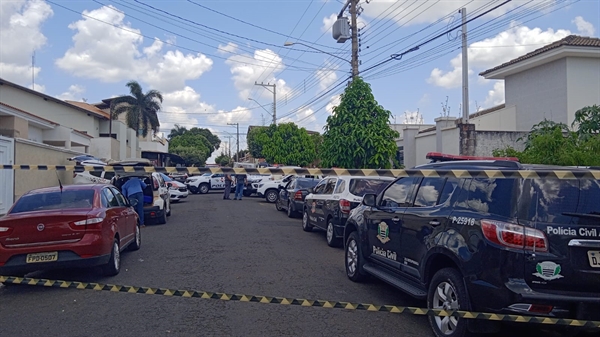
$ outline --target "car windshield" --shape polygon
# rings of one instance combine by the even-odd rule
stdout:
[[[377,194],[390,183],[390,181],[378,179],[351,179],[349,186],[349,192],[357,196],[363,196],[366,194]]]
[[[161,175],[165,181],[165,182],[169,182],[173,181],[173,179],[166,175],[162,174]]]
[[[80,190],[62,191],[30,194],[22,197],[16,202],[10,214],[34,211],[64,209],[91,209],[93,205],[93,200],[95,191],[90,189],[91,190]]]
[[[297,183],[296,187],[300,189],[307,189],[316,186],[319,181],[318,179],[312,179],[308,180],[298,179],[296,185]]]

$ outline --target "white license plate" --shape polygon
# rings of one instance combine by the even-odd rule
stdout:
[[[588,257],[590,265],[593,268],[600,268],[600,251],[588,251]]]
[[[42,253],[28,254],[26,258],[26,262],[29,263],[40,263],[57,261],[58,259],[58,252],[46,252]]]

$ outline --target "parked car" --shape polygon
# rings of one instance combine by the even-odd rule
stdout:
[[[403,177],[396,180],[379,194],[366,194],[361,205],[352,212],[344,230],[346,274],[353,281],[361,281],[368,275],[381,279],[415,298],[426,300],[429,309],[456,310],[590,320],[600,320],[600,215],[600,181],[591,179],[573,180],[559,180],[531,174],[530,178],[479,178]],[[566,172],[583,169],[535,165],[524,165],[513,160],[443,162],[423,165],[416,168],[436,170],[554,170]],[[498,331],[497,322],[433,316],[427,316],[436,336],[462,337],[468,332]]]
[[[212,190],[225,190],[225,182],[223,173],[216,173],[214,174],[204,174],[202,175],[189,177],[185,182],[187,186],[191,193],[198,193],[205,194]],[[232,192],[235,191],[235,184],[232,184],[231,189]]]
[[[327,244],[332,247],[340,246],[343,236],[344,226],[351,210],[360,204],[363,196],[367,193],[377,193],[388,185],[394,179],[389,177],[367,177],[345,176],[339,176],[335,177],[328,177],[320,181],[318,185],[307,195],[302,209],[303,213],[303,217],[302,226],[304,231],[310,231],[315,227],[325,230]]]
[[[0,275],[24,275],[29,272],[52,269],[101,266],[105,275],[117,275],[121,267],[120,253],[127,248],[138,250],[141,245],[141,234],[138,216],[124,196],[114,186],[102,184],[88,184],[45,188],[29,191],[19,198],[4,217],[0,218]]]
[[[256,190],[256,194],[260,197],[265,197],[266,201],[271,203],[275,203],[278,199],[280,187],[284,186],[289,182],[298,177],[320,179],[322,176],[304,175],[300,176],[293,174],[285,175],[280,179],[276,180],[272,180],[272,176],[257,183],[253,183],[252,186]]]
[[[171,206],[169,189],[160,173],[156,172],[128,172],[124,173],[117,173],[117,177],[114,181],[114,185],[120,190],[125,181],[130,178],[135,177],[142,179],[147,186],[144,192],[144,218],[145,222],[151,219],[156,221],[159,224],[166,224],[167,217],[171,215]],[[133,160],[118,161],[108,164],[111,166],[153,166],[149,160],[145,159],[131,159]]]
[[[188,197],[189,191],[186,185],[180,182],[175,180],[168,176],[162,173],[160,173],[166,184],[168,188],[170,197],[170,203],[177,202]]]
[[[254,194],[257,194],[257,188],[260,183],[264,181],[268,181],[271,177],[271,175],[267,174],[256,174],[254,175],[248,175],[247,178],[247,184],[244,188],[243,195],[244,196],[248,197]]]
[[[312,178],[296,178],[280,188],[278,199],[275,203],[276,209],[279,211],[287,211],[288,217],[292,218],[302,212],[305,197],[309,194],[309,190],[316,186],[320,180]]]
[[[183,183],[187,180],[188,176],[188,174],[182,172],[179,172],[175,173],[169,173],[168,176],[170,178],[173,180]]]
[[[88,184],[93,183],[110,184],[112,180],[115,176],[115,172],[111,172],[103,171],[99,172],[95,171],[86,171],[82,172],[75,172],[73,175],[73,184]]]

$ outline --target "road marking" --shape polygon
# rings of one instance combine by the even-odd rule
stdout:
[[[478,312],[456,311],[387,305],[383,305],[306,299],[235,294],[189,290],[183,290],[119,285],[43,279],[13,277],[9,276],[0,276],[0,282],[8,284],[18,284],[34,286],[88,290],[117,292],[190,298],[212,299],[226,301],[250,302],[266,304],[293,305],[297,306],[366,311],[416,315],[455,316],[460,318],[525,323],[534,323],[550,325],[561,325],[591,328],[600,328],[600,321],[591,321],[557,318],[486,313]]]

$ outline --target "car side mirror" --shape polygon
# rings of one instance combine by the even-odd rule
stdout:
[[[374,207],[376,207],[376,199],[377,195],[375,194],[365,194],[363,198],[362,203],[367,206]]]

